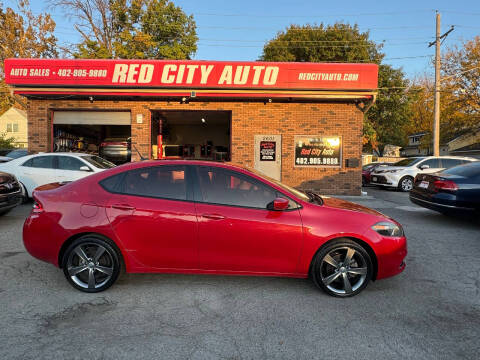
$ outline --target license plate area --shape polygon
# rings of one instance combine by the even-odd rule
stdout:
[[[429,185],[429,182],[427,181],[421,181],[419,185],[418,186],[419,188],[428,189]]]

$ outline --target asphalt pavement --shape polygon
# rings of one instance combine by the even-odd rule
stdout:
[[[24,249],[21,236],[23,222],[32,204],[23,205],[0,219],[0,359],[323,359],[327,358],[362,359],[479,359],[480,352],[480,222],[451,218],[409,203],[408,194],[367,188],[368,196],[352,200],[390,215],[403,224],[408,240],[407,268],[401,275],[372,283],[358,296],[346,299],[333,298],[320,291],[308,280],[273,278],[188,275],[124,275],[110,290],[97,294],[81,293],[70,286],[59,269],[31,257]]]

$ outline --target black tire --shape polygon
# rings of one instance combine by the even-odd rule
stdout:
[[[75,288],[83,292],[94,293],[103,291],[107,289],[116,281],[120,274],[122,267],[122,259],[119,251],[116,245],[109,239],[96,235],[84,235],[72,242],[65,252],[62,261],[62,267],[67,281]],[[91,275],[93,272],[93,284]]]
[[[414,178],[410,176],[405,176],[401,178],[398,184],[398,190],[402,191],[403,192],[409,192],[413,187]]]
[[[314,283],[328,294],[337,297],[349,297],[357,295],[367,286],[373,275],[373,267],[371,259],[367,251],[359,244],[349,239],[341,238],[329,242],[322,247],[317,253],[312,261],[311,272],[311,276]],[[346,258],[347,254],[351,255],[349,265],[344,266],[344,262]]]

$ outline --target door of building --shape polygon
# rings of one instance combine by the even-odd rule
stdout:
[[[282,146],[281,141],[281,135],[255,135],[254,144],[255,150],[255,157],[254,166],[256,170],[276,180],[281,181],[281,150]]]

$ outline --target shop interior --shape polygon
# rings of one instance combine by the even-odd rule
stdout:
[[[114,141],[118,143],[125,142],[130,138],[131,130],[131,125],[83,125],[61,124],[54,124],[53,132],[54,136],[53,147],[53,152],[80,152],[98,155],[101,150],[101,147],[110,144]],[[109,157],[104,154],[102,156]]]
[[[225,161],[230,161],[231,147],[231,111],[175,111],[167,110],[165,111],[152,111],[152,124],[151,128],[152,132],[152,153],[154,158],[176,158],[206,160]]]

